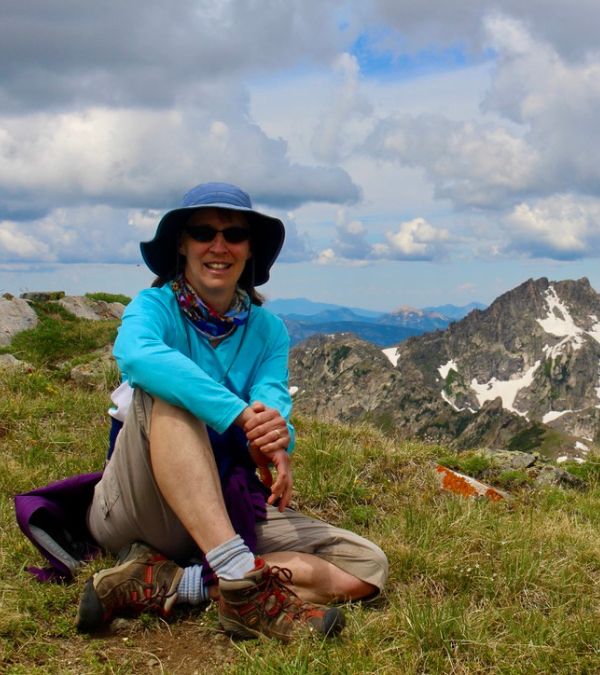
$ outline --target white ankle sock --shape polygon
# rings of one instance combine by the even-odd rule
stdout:
[[[184,572],[177,589],[177,597],[176,604],[182,604],[197,605],[210,599],[207,587],[204,585],[202,577],[202,566],[198,565],[194,565],[184,568]]]
[[[248,572],[255,568],[255,558],[240,536],[236,536],[206,553],[206,559],[208,563],[218,577],[229,580],[241,579]]]

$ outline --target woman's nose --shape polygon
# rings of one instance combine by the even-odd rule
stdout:
[[[226,241],[221,231],[217,231],[216,235],[211,244],[211,250],[223,251],[227,249]]]

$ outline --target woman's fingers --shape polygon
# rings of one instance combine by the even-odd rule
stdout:
[[[288,506],[291,500],[293,483],[290,459],[288,453],[282,450],[274,452],[270,457],[277,473],[277,477],[271,488],[271,495],[267,501],[272,505],[276,502],[279,510],[282,511]]]
[[[261,481],[266,487],[271,488],[273,481],[272,475],[269,466],[271,462],[270,457],[264,454],[261,450],[254,446],[249,446],[250,455],[253,461],[256,465],[259,471],[259,477]]]
[[[271,420],[267,423],[259,425],[249,431],[245,429],[246,436],[249,442],[263,448],[268,445],[272,446],[266,451],[273,451],[276,449],[284,449],[288,447],[291,439],[287,425],[284,419],[279,416],[279,419]]]

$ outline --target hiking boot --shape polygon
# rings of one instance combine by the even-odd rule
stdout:
[[[119,564],[114,567],[98,572],[88,579],[81,595],[77,618],[77,629],[81,632],[91,632],[111,621],[113,617],[119,614],[137,614],[150,610],[156,611],[163,616],[168,615],[177,598],[177,588],[184,570],[144,543],[136,542],[119,554]]]
[[[276,638],[285,642],[302,634],[313,633],[321,636],[330,637],[336,635],[343,629],[345,621],[343,612],[337,608],[329,608],[304,602],[286,585],[292,583],[292,574],[289,569],[277,567],[269,567],[264,560],[257,558],[255,568],[239,580],[219,580],[220,601],[219,610],[220,623],[224,630],[233,637],[242,638],[255,638],[263,635]]]

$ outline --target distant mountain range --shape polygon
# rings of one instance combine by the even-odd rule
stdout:
[[[279,299],[269,300],[266,304],[270,311],[279,315],[298,314],[305,316],[313,315],[323,311],[343,309],[345,307],[336,304],[316,302],[305,298],[293,298],[291,299]],[[364,317],[376,317],[381,316],[384,312],[352,307],[348,307],[352,312]]]
[[[433,330],[446,328],[452,321],[463,317],[475,308],[480,309],[486,307],[480,303],[472,303],[463,307],[452,305],[419,309],[408,307],[401,307],[389,313],[379,312],[362,308],[352,308],[331,304],[314,302],[304,298],[274,300],[267,303],[269,309],[283,318],[287,326],[293,346],[312,335],[319,334],[325,335],[351,333],[361,338],[380,346],[395,345],[408,338]]]
[[[314,337],[292,350],[290,358],[290,384],[299,388],[294,401],[297,411],[343,421],[368,420],[402,434],[432,441],[452,443],[462,448],[482,446],[539,451],[548,455],[584,458],[591,443],[600,442],[600,296],[586,280],[552,282],[543,278],[526,282],[496,299],[486,310],[476,310],[445,328],[411,338],[384,352],[373,345],[352,336]],[[400,319],[408,312],[402,309]]]

